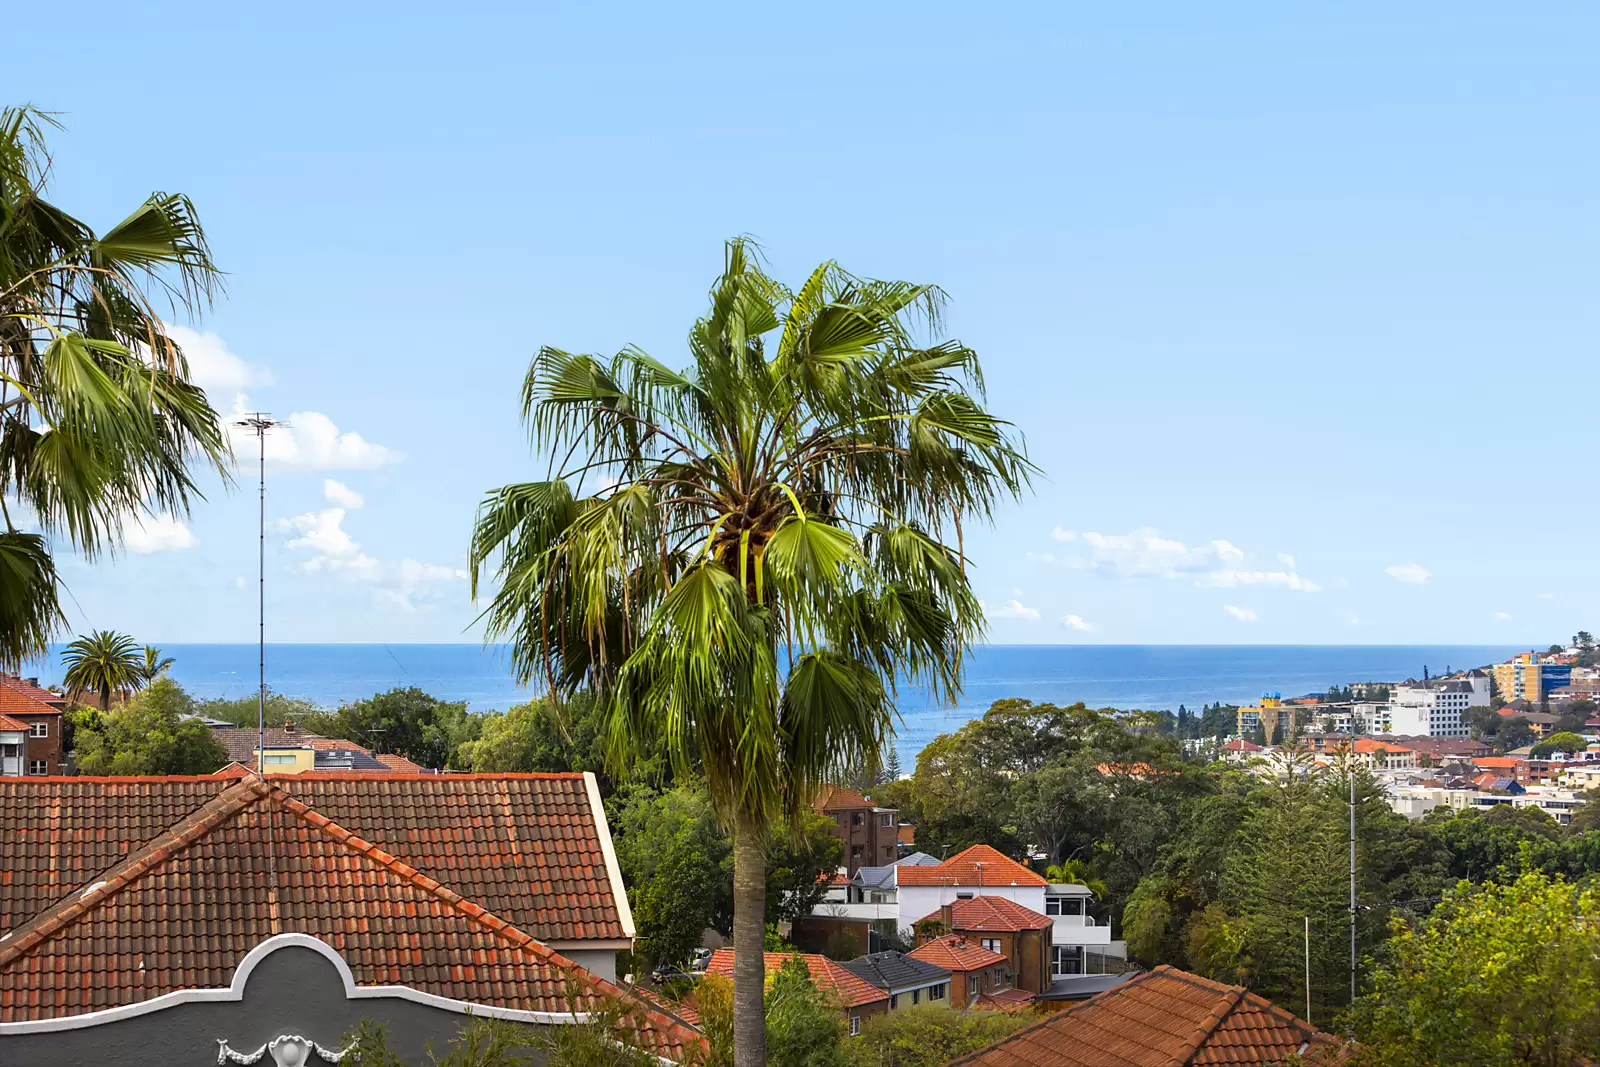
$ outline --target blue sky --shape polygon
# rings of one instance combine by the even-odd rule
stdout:
[[[64,44],[59,12],[36,6],[7,15],[20,42],[0,69],[0,99],[62,111],[53,198],[84,218],[108,226],[152,189],[186,191],[197,204],[230,287],[189,347],[222,408],[238,396],[297,424],[277,442],[268,507],[269,634],[276,641],[473,641],[463,564],[471,518],[482,491],[538,470],[516,416],[516,386],[539,343],[606,353],[632,342],[673,364],[731,234],[755,234],[788,279],[831,256],[856,273],[937,282],[951,294],[950,330],[983,354],[993,409],[1018,423],[1044,476],[1032,498],[968,540],[995,642],[1550,642],[1595,624],[1597,498],[1586,487],[1595,443],[1600,67],[1600,8],[1579,4],[1452,4],[606,6],[216,5],[77,5]],[[116,563],[67,566],[75,627],[118,627],[152,642],[253,640],[256,503],[251,471],[233,492],[214,492],[184,528],[151,526]]]

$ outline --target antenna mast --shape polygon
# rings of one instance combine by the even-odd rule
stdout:
[[[248,428],[258,437],[259,475],[259,505],[258,578],[258,727],[257,776],[264,776],[264,727],[266,690],[264,641],[265,635],[264,589],[265,585],[265,437],[268,431],[288,424],[273,419],[268,413],[256,412],[235,421],[234,426]]]

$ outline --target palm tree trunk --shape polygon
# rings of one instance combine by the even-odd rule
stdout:
[[[733,937],[734,941],[733,1002],[734,1058],[735,1067],[765,1067],[764,1018],[765,864],[762,827],[756,818],[742,810],[737,813],[734,843]]]
[[[101,688],[101,710],[109,712],[110,708],[111,690],[109,683],[103,682]]]

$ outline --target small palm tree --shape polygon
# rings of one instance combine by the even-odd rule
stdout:
[[[95,631],[86,637],[80,636],[62,652],[62,662],[67,667],[64,680],[67,690],[75,694],[97,693],[101,710],[109,710],[112,693],[143,687],[145,675],[145,659],[140,647],[131,637],[111,631]]]
[[[1083,885],[1090,890],[1096,899],[1104,900],[1108,893],[1108,887],[1089,862],[1070,858],[1058,864],[1050,865],[1045,872],[1046,881],[1056,884],[1074,884]]]
[[[730,241],[708,313],[689,330],[690,367],[677,372],[632,347],[609,359],[542,348],[523,384],[524,415],[536,444],[552,456],[546,479],[494,489],[481,506],[469,555],[473,593],[491,565],[498,585],[484,615],[490,635],[510,637],[516,675],[565,696],[592,687],[608,705],[608,751],[619,773],[641,752],[667,750],[680,774],[702,772],[734,842],[735,1047],[738,1067],[763,1064],[764,839],[770,825],[793,825],[824,782],[877,767],[893,725],[893,693],[898,681],[921,681],[952,702],[958,694],[964,653],[984,624],[960,551],[962,522],[987,519],[998,501],[1021,494],[1033,470],[1005,424],[983,409],[977,354],[959,343],[936,338],[942,296],[933,286],[859,279],[826,262],[792,293],[761,270],[745,241]]]
[[[184,356],[168,335],[157,300],[167,305],[165,316],[204,309],[221,282],[193,207],[181,194],[153,193],[130,216],[101,234],[44,198],[50,167],[44,132],[56,125],[50,116],[26,107],[0,109],[0,666],[12,667],[42,651],[64,622],[50,540],[59,536],[88,558],[120,547],[125,526],[144,514],[167,512],[182,517],[197,496],[196,469],[212,468],[226,479],[232,457],[217,414],[190,378]]]
[[[150,645],[145,645],[143,651],[144,661],[141,669],[142,687],[147,686],[162,676],[174,665],[175,661],[172,657],[162,657],[160,648]]]

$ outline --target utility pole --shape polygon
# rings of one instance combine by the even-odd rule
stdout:
[[[1312,1022],[1311,1007],[1311,987],[1309,933],[1309,916],[1304,916],[1305,985],[1305,1020],[1308,1024]]]
[[[1357,929],[1356,854],[1355,760],[1352,746],[1349,768],[1350,793],[1349,799],[1350,833],[1349,900],[1350,944],[1349,973],[1350,989],[1350,1002],[1353,1006],[1357,992]]]
[[[264,726],[266,689],[264,644],[265,630],[264,596],[265,582],[265,437],[268,430],[285,425],[264,412],[256,412],[235,422],[234,426],[250,428],[258,438],[259,474],[258,607],[258,731],[257,770],[258,776],[264,776]]]

